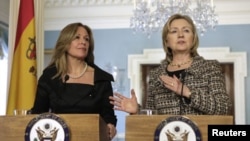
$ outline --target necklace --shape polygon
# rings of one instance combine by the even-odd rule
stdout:
[[[187,64],[193,60],[191,57],[191,59],[185,62],[184,62],[177,64],[178,63],[174,64],[173,64],[171,61],[170,66],[177,66],[179,68],[183,65]]]
[[[70,78],[75,79],[77,79],[83,76],[86,71],[88,67],[88,65],[89,64],[85,63],[85,66],[82,72],[77,76],[73,76],[69,74],[68,74]]]

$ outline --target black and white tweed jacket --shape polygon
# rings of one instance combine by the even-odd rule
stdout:
[[[191,95],[190,99],[182,98],[178,95],[173,92],[165,87],[159,78],[159,76],[163,74],[168,75],[166,70],[168,63],[165,61],[161,62],[160,66],[152,70],[149,75],[149,83],[148,94],[146,100],[146,108],[151,109],[157,109],[158,114],[164,114],[177,115],[181,114],[188,115],[186,114],[199,115],[227,115],[232,106],[232,103],[229,96],[226,92],[225,79],[224,75],[222,73],[220,63],[216,60],[205,60],[202,56],[197,56],[193,58],[191,66],[185,70],[186,72],[185,80],[185,84],[191,91]]]

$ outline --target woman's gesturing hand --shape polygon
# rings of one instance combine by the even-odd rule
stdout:
[[[136,95],[133,89],[131,91],[131,98],[128,98],[116,92],[115,91],[114,96],[110,96],[109,99],[111,100],[110,103],[114,105],[114,109],[117,110],[126,112],[132,114],[136,114],[138,110],[138,106],[137,99]]]

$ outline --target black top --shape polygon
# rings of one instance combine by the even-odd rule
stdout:
[[[88,64],[95,69],[94,74],[94,85],[75,83],[63,83],[62,79],[58,77],[54,79],[51,78],[56,74],[57,70],[55,66],[49,67],[44,70],[42,75],[39,79],[37,89],[35,101],[33,108],[31,110],[31,114],[39,114],[47,112],[50,112],[58,114],[70,114],[68,113],[77,114],[81,113],[86,114],[100,114],[100,115],[106,123],[113,123],[116,127],[117,119],[114,113],[113,106],[110,102],[108,97],[113,95],[112,84],[111,86],[111,81],[113,81],[113,76],[110,74],[102,70],[94,64],[92,65]]]
[[[185,69],[181,69],[181,70],[174,71],[170,71],[166,70],[167,74],[172,77],[175,75],[177,78],[183,77],[181,78],[185,77],[183,76],[185,72]]]

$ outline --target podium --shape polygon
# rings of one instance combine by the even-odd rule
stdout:
[[[68,127],[70,132],[70,141],[109,141],[108,137],[107,136],[107,126],[106,124],[101,117],[97,114],[58,114],[57,116],[64,120]],[[24,141],[25,139],[25,130],[30,121],[38,115],[26,115],[24,116],[0,116],[0,140],[7,141]]]
[[[170,117],[173,117],[170,115],[130,115],[126,117],[126,130],[125,137],[126,141],[154,141],[154,137],[155,131],[160,123]],[[207,115],[186,115],[183,117],[186,117],[192,121],[192,122],[196,123],[201,133],[201,137],[202,141],[207,141],[208,139],[208,125],[213,125],[211,124],[218,125],[232,125],[233,123],[233,116],[227,116]]]

